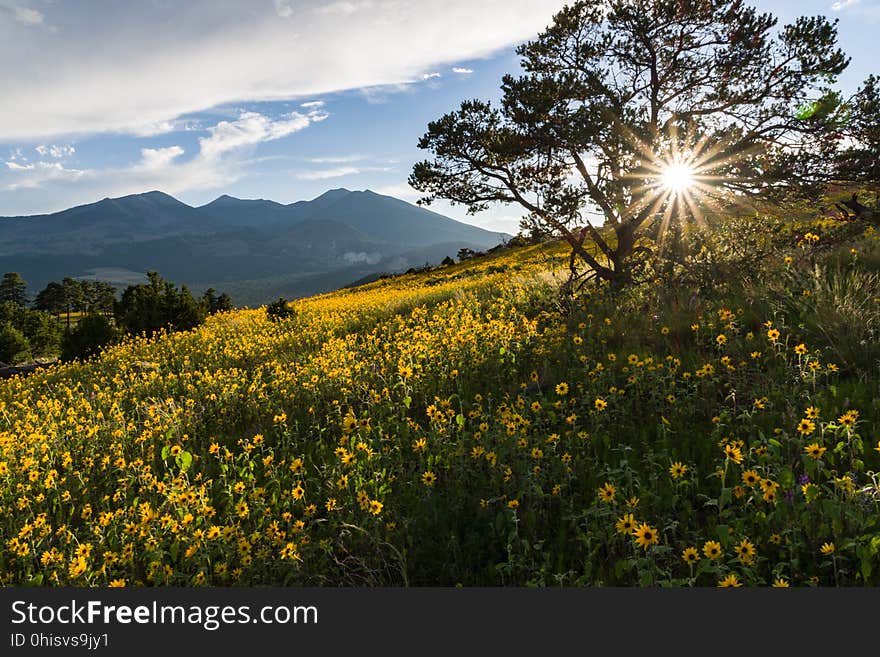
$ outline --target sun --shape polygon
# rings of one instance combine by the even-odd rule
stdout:
[[[683,163],[673,163],[665,166],[661,174],[661,181],[663,186],[670,192],[677,194],[684,193],[695,185],[695,170],[690,166]]]

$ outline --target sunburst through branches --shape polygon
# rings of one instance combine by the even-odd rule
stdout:
[[[718,214],[732,205],[743,206],[745,200],[730,189],[739,180],[734,172],[736,162],[750,154],[751,149],[733,148],[724,138],[711,138],[706,135],[698,137],[693,129],[686,130],[684,135],[673,129],[666,137],[658,137],[650,144],[628,131],[628,140],[633,148],[637,163],[629,177],[638,181],[631,190],[631,204],[625,215],[630,216],[641,216],[658,221],[656,238],[661,249],[675,218],[680,226],[692,219],[699,224],[705,224],[706,209]]]
[[[671,163],[666,166],[661,176],[661,180],[664,187],[671,192],[678,194],[684,193],[694,185],[694,171],[688,164],[678,163]]]

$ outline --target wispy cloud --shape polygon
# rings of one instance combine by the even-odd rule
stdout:
[[[142,160],[140,164],[132,169],[139,169],[157,171],[163,170],[177,158],[186,153],[182,147],[176,145],[174,146],[156,149],[145,148],[141,149]]]
[[[11,13],[15,21],[27,26],[36,26],[44,24],[45,16],[39,11],[29,7],[17,6],[6,6],[0,5],[0,9],[5,9]]]
[[[201,155],[206,158],[216,158],[228,151],[266,141],[280,139],[305,128],[313,121],[320,121],[327,117],[324,113],[314,113],[310,116],[295,112],[288,115],[282,120],[274,120],[255,112],[242,112],[236,121],[222,121],[215,126],[208,129],[210,136],[199,140]]]
[[[419,199],[423,195],[406,183],[398,183],[400,184],[389,185],[378,187],[374,190],[376,193],[396,197],[403,200],[414,202]]]
[[[25,0],[0,0],[10,16],[34,25],[50,23],[58,30],[5,30],[0,38],[0,77],[3,81],[3,101],[0,105],[0,142],[46,141],[61,135],[129,132],[144,135],[171,132],[180,117],[235,103],[301,99],[340,91],[407,84],[459,62],[484,57],[535,35],[566,0],[424,0],[417,2],[351,0],[328,3],[311,0],[274,0],[273,4],[245,3],[234,0],[188,0],[186,12],[173,2],[125,3],[125,11],[100,11],[99,3],[53,3],[46,17]],[[95,39],[104,33],[113,37],[102,41],[100,57],[96,56]],[[155,41],[161,32],[161,48]]]
[[[336,168],[304,172],[297,174],[297,179],[310,181],[323,180],[359,174],[361,173],[361,169],[354,167],[340,167]]]
[[[199,151],[187,160],[184,148],[178,145],[140,149],[140,159],[126,166],[110,168],[86,169],[69,169],[58,161],[23,162],[11,156],[5,163],[7,169],[3,188],[9,191],[38,188],[50,183],[78,183],[73,198],[84,202],[104,196],[115,196],[155,189],[176,193],[196,189],[215,189],[234,182],[246,174],[245,164],[252,155],[259,144],[280,139],[304,129],[313,123],[328,117],[325,113],[315,111],[307,114],[293,113],[275,119],[255,112],[241,112],[236,120],[222,121],[207,129],[208,135],[198,140]],[[41,146],[36,149],[41,155],[52,157],[52,147]],[[56,147],[62,153],[65,147]]]
[[[468,75],[474,73],[473,69],[461,67],[453,67],[451,72],[461,75]]]
[[[856,5],[860,3],[860,0],[838,0],[831,5],[831,10],[837,12]]]
[[[368,165],[366,166],[360,165],[358,166],[343,166],[327,169],[321,169],[302,172],[296,175],[297,179],[311,181],[322,180],[374,172],[388,172],[396,170],[391,166]],[[367,158],[361,156],[345,156],[336,158],[313,158],[308,161],[318,163],[338,163],[343,164],[349,162],[354,162],[362,160]]]
[[[374,8],[372,0],[361,0],[357,2],[346,0],[318,6],[315,11],[319,13],[329,14],[348,15],[361,11]]]
[[[24,189],[33,189],[41,187],[50,182],[57,181],[67,182],[78,181],[90,174],[87,170],[67,168],[60,162],[39,161],[22,165],[8,160],[5,164],[12,174],[11,181],[6,186],[6,190],[13,191]]]
[[[175,122],[171,121],[157,121],[155,122],[138,125],[134,125],[126,129],[125,132],[137,137],[150,137],[170,133],[176,131]]]
[[[301,108],[312,109],[317,109],[322,107],[325,105],[325,101],[310,101],[301,103]]]
[[[333,164],[348,163],[360,161],[367,159],[367,156],[358,154],[350,154],[352,155],[316,157],[308,159],[308,162],[322,164]]]
[[[41,156],[45,157],[47,155],[53,158],[60,159],[71,156],[75,153],[75,147],[68,145],[61,146],[55,145],[38,145],[34,150]]]
[[[294,11],[291,2],[293,0],[274,0],[274,3],[277,15],[283,18],[289,18],[294,15]]]
[[[422,75],[422,80],[428,80],[441,77],[441,74],[438,72],[430,72],[432,73],[427,73]]]

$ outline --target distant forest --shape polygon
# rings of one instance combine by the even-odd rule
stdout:
[[[164,280],[156,271],[147,273],[147,283],[127,286],[119,296],[116,286],[103,281],[74,279],[70,277],[48,283],[31,301],[28,292],[28,284],[18,272],[6,272],[0,281],[0,367],[7,367],[37,359],[60,359],[65,361],[87,358],[95,354],[102,348],[127,336],[138,335],[151,336],[160,331],[189,330],[204,322],[209,315],[233,309],[233,302],[229,295],[210,288],[197,298],[186,286]]]

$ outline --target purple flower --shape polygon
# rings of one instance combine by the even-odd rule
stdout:
[[[802,485],[806,484],[810,482],[809,476],[805,474],[803,474],[798,477],[798,483]]]

